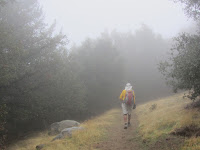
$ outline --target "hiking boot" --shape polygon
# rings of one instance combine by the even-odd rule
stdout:
[[[128,126],[126,122],[124,125],[124,129],[127,129]]]
[[[130,121],[129,123],[128,121],[128,127],[132,126],[131,125]]]

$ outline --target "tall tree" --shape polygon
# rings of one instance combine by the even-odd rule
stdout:
[[[200,32],[199,28],[195,35],[193,35],[185,33],[180,34],[178,37],[174,38],[174,44],[171,50],[171,52],[167,61],[161,62],[159,66],[161,71],[170,85],[172,85],[173,88],[175,92],[179,89],[189,90],[189,94],[186,95],[191,99],[194,100],[200,95],[200,75],[199,77],[200,71],[200,47],[199,49],[200,43]],[[197,0],[181,0],[179,1],[185,4],[186,15],[187,14],[188,15],[198,22],[200,21],[200,2]]]
[[[49,27],[44,23],[44,19],[41,8],[39,5],[37,0],[21,0],[13,3],[8,1],[5,5],[1,7],[0,20],[0,99],[0,107],[5,109],[0,114],[7,124],[3,123],[2,122],[0,130],[5,128],[3,126],[8,130],[8,135],[16,136],[26,131],[43,128],[46,124],[65,119],[69,119],[73,117],[79,118],[87,108],[87,104],[85,101],[85,89],[83,84],[77,76],[74,73],[71,68],[66,47],[67,39],[61,32],[59,33],[54,32],[55,23]],[[1,134],[4,134],[3,130]]]
[[[118,97],[120,84],[124,77],[123,61],[119,55],[119,53],[113,44],[111,39],[109,38],[107,33],[103,33],[98,39],[94,40],[89,39],[84,42],[80,47],[74,47],[70,56],[73,63],[73,67],[75,70],[79,70],[79,74],[81,79],[84,83],[87,89],[88,101],[89,110],[94,113],[100,111],[107,109],[113,106],[113,102],[115,102]]]
[[[156,67],[163,54],[168,50],[170,46],[170,42],[164,39],[158,34],[154,33],[153,30],[146,25],[142,25],[139,29],[134,32],[124,33],[112,32],[111,35],[114,42],[121,56],[124,60],[125,68],[124,72],[125,76],[124,83],[120,88],[124,88],[125,83],[128,82],[132,83],[133,86],[136,93],[137,101],[139,102],[157,98],[163,96],[169,95],[171,93],[169,88],[166,86],[163,78]]]

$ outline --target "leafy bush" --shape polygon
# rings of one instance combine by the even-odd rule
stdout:
[[[189,92],[187,96],[188,97],[193,100],[195,100],[200,94],[200,31],[198,30],[196,34],[192,35],[184,33],[180,34],[178,37],[174,38],[174,44],[171,50],[169,57],[169,59],[160,63],[159,68],[162,73],[166,78],[168,82],[173,88],[175,92],[179,89],[185,90],[189,90]],[[180,0],[180,2],[184,3],[186,12],[189,16],[194,18],[198,23],[199,19],[200,13],[199,1],[193,0]]]

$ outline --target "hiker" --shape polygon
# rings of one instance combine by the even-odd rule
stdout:
[[[127,83],[124,90],[122,92],[120,96],[120,99],[122,103],[122,108],[124,120],[124,129],[127,129],[128,126],[130,126],[131,114],[133,108],[134,110],[136,106],[135,103],[135,96],[134,92],[130,83]]]

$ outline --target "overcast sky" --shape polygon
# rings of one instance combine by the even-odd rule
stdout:
[[[109,31],[115,30],[123,32],[132,31],[139,28],[141,24],[145,24],[152,28],[154,32],[159,33],[165,38],[169,38],[176,35],[181,29],[186,28],[191,24],[191,20],[188,19],[185,15],[180,4],[175,3],[171,0],[40,0],[41,4],[42,4],[46,19],[47,23],[52,23],[56,19],[58,28],[62,27],[63,31],[68,37],[71,43],[75,43],[80,44],[86,37],[94,38],[98,36],[102,32],[106,30]]]

